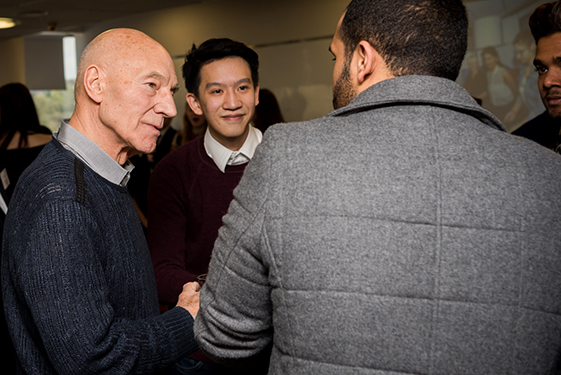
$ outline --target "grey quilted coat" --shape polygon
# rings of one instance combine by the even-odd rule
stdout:
[[[462,87],[449,80],[424,76],[406,76],[377,83],[356,97],[349,105],[317,120],[270,127],[239,185],[214,248],[209,277],[201,295],[201,309],[195,323],[196,338],[208,355],[224,363],[253,356],[272,343],[269,374],[546,374],[555,368],[561,345],[561,156],[530,141],[507,134],[497,119],[477,105]]]

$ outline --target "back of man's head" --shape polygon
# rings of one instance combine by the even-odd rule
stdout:
[[[352,0],[348,6],[340,30],[340,36],[344,44],[347,57],[351,55],[361,40],[367,40],[381,56],[394,76],[411,75],[430,75],[456,80],[467,48],[467,36],[468,22],[466,9],[461,0]]]
[[[259,62],[257,53],[243,43],[237,42],[227,38],[210,39],[201,44],[198,48],[194,45],[187,55],[182,69],[182,73],[185,83],[187,91],[198,97],[199,95],[198,91],[201,80],[201,68],[205,65],[214,61],[230,57],[239,57],[245,60],[249,65],[254,86],[258,84],[258,72]]]
[[[540,5],[533,13],[530,17],[529,21],[530,29],[537,45],[538,40],[543,37],[547,37],[558,32],[561,32],[561,1],[557,1]]]

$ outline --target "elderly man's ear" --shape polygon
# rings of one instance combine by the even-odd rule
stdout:
[[[102,78],[103,74],[100,68],[94,65],[90,65],[86,70],[84,76],[84,87],[87,94],[94,102],[99,103],[102,101],[103,95],[103,86]]]

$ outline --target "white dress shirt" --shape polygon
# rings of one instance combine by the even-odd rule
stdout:
[[[206,152],[213,160],[219,169],[224,173],[227,165],[237,165],[247,163],[253,156],[256,148],[260,143],[262,139],[262,132],[249,124],[249,133],[242,147],[237,151],[232,151],[224,146],[212,137],[208,128],[205,133],[204,140],[204,144]]]
[[[73,153],[83,162],[99,175],[111,182],[117,185],[126,186],[130,178],[130,174],[134,168],[133,164],[127,160],[123,166],[120,165],[96,144],[83,134],[68,124],[68,120],[63,120],[59,132],[53,135],[65,148]]]

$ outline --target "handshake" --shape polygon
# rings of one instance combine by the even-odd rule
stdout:
[[[198,276],[196,281],[184,284],[182,292],[178,298],[177,306],[182,307],[189,311],[195,319],[199,309],[199,303],[200,291],[206,280],[207,274],[203,274]]]

